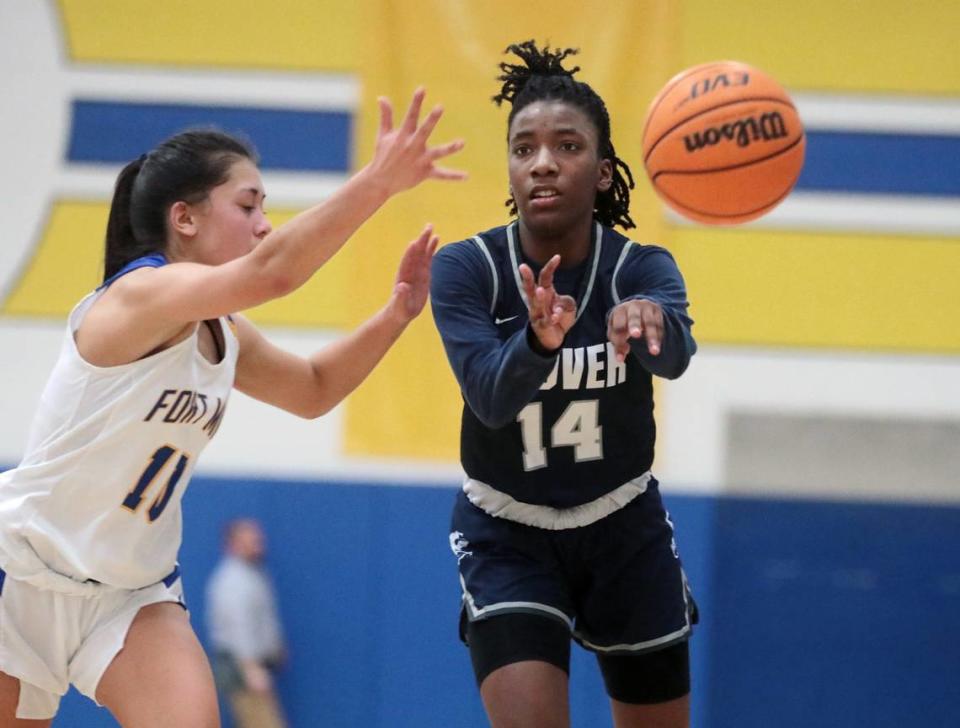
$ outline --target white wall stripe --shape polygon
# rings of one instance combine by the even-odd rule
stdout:
[[[844,231],[868,233],[921,235],[960,237],[960,203],[956,198],[858,194],[837,192],[825,193],[795,191],[773,210],[762,217],[739,227],[773,229],[799,229],[809,231]],[[668,219],[674,224],[688,226],[696,224],[665,208]]]
[[[913,96],[894,96],[790,92],[805,126],[809,130],[826,129],[848,131],[945,135],[960,135],[960,99]]]
[[[186,103],[214,106],[266,107],[310,111],[325,110],[352,111],[359,106],[359,82],[353,75],[284,72],[182,69],[157,68],[134,66],[120,68],[85,64],[71,66],[65,75],[65,82],[69,97],[90,100],[159,103]]]
[[[263,171],[262,175],[267,195],[266,207],[290,207],[299,208],[312,205],[328,197],[347,180],[347,175],[298,172],[285,172]],[[61,199],[107,201],[111,198],[115,181],[122,165],[70,164],[59,170],[53,188],[55,197]]]

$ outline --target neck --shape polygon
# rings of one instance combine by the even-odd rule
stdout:
[[[570,268],[579,265],[588,255],[591,247],[592,231],[595,223],[591,217],[582,222],[559,231],[529,228],[521,218],[519,225],[520,245],[525,256],[539,265],[543,265],[552,257],[558,253],[561,257],[560,268]]]

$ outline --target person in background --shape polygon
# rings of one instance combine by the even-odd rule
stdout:
[[[266,543],[263,532],[258,522],[252,519],[238,519],[227,523],[224,538],[224,555],[207,583],[207,622],[212,651],[212,664],[217,689],[230,707],[237,728],[281,728],[286,725],[274,686],[274,672],[284,663],[286,653],[274,590],[263,564]]]

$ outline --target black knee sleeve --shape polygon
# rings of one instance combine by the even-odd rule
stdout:
[[[690,692],[689,655],[688,643],[684,641],[656,651],[635,655],[608,655],[598,654],[598,661],[609,697],[621,702],[633,704],[651,704],[660,703],[682,697]]]
[[[470,648],[471,659],[478,687],[492,671],[509,664],[529,660],[546,661],[569,673],[570,647],[570,632],[567,626],[560,621],[547,616],[527,613],[509,613],[470,622],[460,625],[464,640]]]

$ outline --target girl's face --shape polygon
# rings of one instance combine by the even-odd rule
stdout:
[[[612,163],[608,160],[599,158],[597,129],[585,112],[568,102],[548,100],[531,103],[516,114],[511,125],[508,138],[510,187],[520,217],[528,229],[546,234],[560,234],[592,218],[597,192],[608,190],[612,182]]]
[[[244,158],[237,161],[232,165],[228,178],[224,183],[212,189],[206,199],[199,203],[187,206],[194,226],[194,233],[188,247],[190,260],[213,265],[224,263],[248,253],[273,229],[264,212],[264,189],[259,170],[253,162]]]

